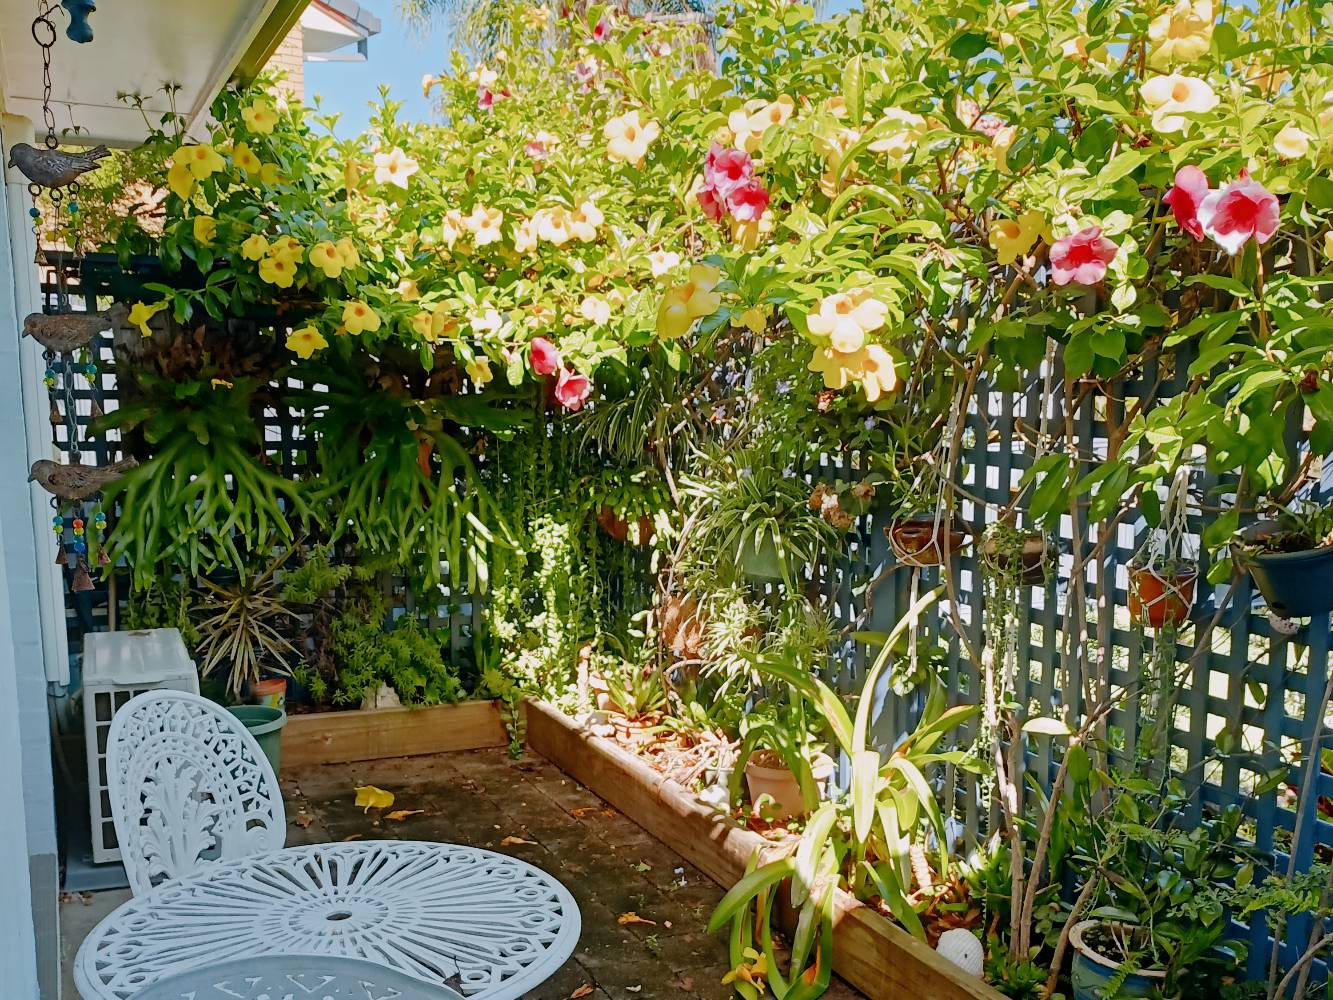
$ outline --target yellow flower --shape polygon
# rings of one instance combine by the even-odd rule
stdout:
[[[408,188],[409,179],[418,169],[418,164],[404,153],[400,148],[395,146],[387,153],[383,152],[374,154],[374,179],[377,184],[393,184],[405,190]]]
[[[260,173],[260,179],[262,183],[270,187],[277,185],[280,181],[279,169],[277,163],[264,163],[261,168]]]
[[[343,325],[349,334],[357,334],[365,332],[375,332],[379,330],[381,325],[381,319],[378,313],[363,301],[353,300],[345,304],[343,315]]]
[[[871,296],[870,289],[858,288],[825,297],[821,302],[818,313],[811,314],[807,320],[810,333],[820,337],[827,337],[834,351],[844,353],[859,351],[864,345],[866,334],[883,326],[887,315],[887,304]]]
[[[353,268],[359,266],[361,260],[354,241],[348,237],[342,237],[335,243],[336,250],[345,268]]]
[[[320,350],[328,346],[327,341],[314,326],[305,326],[290,333],[286,340],[286,347],[303,359],[309,359],[315,351]]]
[[[817,347],[808,366],[809,371],[821,373],[826,389],[841,390],[850,382],[855,381],[861,373],[865,358],[864,350],[848,353],[826,348]]]
[[[1303,158],[1308,154],[1310,146],[1310,137],[1300,128],[1289,122],[1281,130],[1274,139],[1272,148],[1284,159],[1293,160]]]
[[[638,109],[614,118],[606,123],[603,130],[604,138],[608,139],[607,152],[610,160],[639,165],[646,155],[648,148],[660,133],[660,127],[654,119],[641,123]]]
[[[570,227],[574,236],[581,242],[591,242],[597,238],[597,229],[604,221],[603,214],[593,201],[584,201],[571,215],[571,222]]]
[[[489,209],[477,204],[472,212],[464,221],[464,225],[472,234],[475,245],[479,247],[500,241],[502,237],[501,225],[503,221],[503,213],[497,209]]]
[[[1333,260],[1333,230],[1324,234],[1324,253]]]
[[[496,333],[504,325],[504,318],[495,308],[487,308],[477,315],[470,317],[469,322],[474,332],[483,334]]]
[[[151,304],[139,303],[134,304],[129,312],[128,319],[129,323],[138,327],[144,337],[153,335],[149,325],[149,320],[168,306],[165,300]]]
[[[681,254],[671,251],[659,250],[649,254],[648,260],[651,272],[654,277],[663,277],[681,263]]]
[[[900,382],[893,357],[881,345],[871,344],[865,348],[860,383],[868,401],[874,403],[883,395],[891,394],[899,388]]]
[[[244,259],[257,262],[269,252],[270,246],[266,238],[258,233],[254,233],[241,244],[241,252]]]
[[[536,31],[543,30],[549,22],[550,12],[548,8],[544,5],[530,5],[523,8],[521,14],[522,21],[529,30]]]
[[[225,379],[217,378],[211,378],[210,383],[213,388],[222,388],[229,389],[234,388],[234,383]]]
[[[276,256],[283,256],[296,263],[300,263],[304,257],[304,250],[300,243],[289,234],[283,234],[276,239],[271,246],[270,253]]]
[[[997,262],[1004,266],[1010,265],[1021,256],[1026,255],[1046,227],[1044,216],[1038,211],[1032,210],[1022,214],[1016,220],[998,219],[991,224],[989,235],[989,245],[997,251]]]
[[[717,268],[697,263],[691,267],[687,281],[668,290],[659,308],[657,319],[657,331],[660,338],[669,340],[678,338],[687,333],[695,319],[714,314],[721,306],[721,295],[713,290],[720,280],[720,273]]]
[[[262,280],[275,285],[280,288],[287,288],[292,286],[295,276],[297,264],[290,256],[279,254],[271,254],[259,262],[259,274]]]
[[[612,310],[610,305],[605,299],[591,295],[583,298],[580,307],[580,313],[583,317],[597,326],[605,325],[610,319]]]
[[[750,131],[755,132],[761,135],[770,127],[785,125],[790,119],[794,113],[795,107],[793,99],[786,95],[781,95],[774,101],[767,104],[755,112],[751,117],[748,124]]]
[[[476,358],[467,362],[465,367],[468,375],[478,387],[483,387],[493,379],[493,375],[488,358]]]
[[[245,142],[235,143],[232,152],[233,162],[239,168],[244,170],[247,174],[252,176],[261,172],[263,165],[259,158]]]
[[[1210,46],[1214,20],[1212,0],[1178,0],[1170,8],[1151,21],[1148,34],[1151,46],[1150,63],[1154,68],[1165,69],[1172,64],[1191,63],[1206,54]]]
[[[438,77],[430,74],[426,74],[422,76],[421,84],[423,96],[429,98],[431,91],[435,85],[441,82]]]
[[[430,309],[424,309],[414,314],[410,322],[412,328],[421,338],[429,343],[435,343],[458,327],[456,323],[441,307],[437,306]]]
[[[212,216],[196,216],[193,221],[193,234],[195,241],[205,246],[211,246],[217,234],[217,221]]]
[[[345,265],[344,261],[337,248],[332,242],[322,241],[314,245],[309,251],[308,258],[311,265],[322,270],[328,278],[335,279],[340,275]]]
[[[225,167],[225,161],[214,149],[211,144],[182,145],[173,153],[172,160],[173,164],[187,167],[196,179],[202,180]]]
[[[746,328],[756,334],[762,334],[766,331],[769,308],[765,306],[754,306],[740,313],[733,312],[730,321],[731,326],[739,328]]]
[[[914,150],[921,136],[926,130],[926,121],[921,116],[899,108],[888,108],[875,128],[882,130],[879,136],[868,145],[870,150],[887,154],[889,160],[900,163],[909,157]]]
[[[731,112],[728,117],[728,128],[733,133],[735,146],[748,152],[753,153],[757,151],[762,141],[764,131],[767,126],[757,113],[766,108],[767,103],[762,99],[752,99],[739,108]]]
[[[732,242],[744,251],[751,251],[756,250],[762,240],[773,231],[773,220],[770,212],[766,211],[758,220],[740,220],[733,217],[730,221]]]
[[[540,238],[557,246],[561,246],[573,238],[572,227],[572,219],[568,210],[560,206],[549,209],[540,210],[533,216],[537,234]]]
[[[1078,35],[1065,40],[1061,45],[1061,53],[1065,58],[1086,63],[1090,57],[1087,48],[1088,37],[1084,35]]]
[[[1009,173],[1009,166],[1007,160],[1008,153],[1016,137],[1016,127],[1006,125],[998,129],[992,139],[992,153],[998,170],[1002,173]]]
[[[520,222],[515,228],[513,236],[513,242],[515,251],[521,254],[526,254],[536,249],[538,237],[534,220],[528,219]]]
[[[1207,82],[1201,79],[1177,74],[1171,74],[1153,78],[1144,83],[1139,90],[1146,104],[1153,112],[1153,125],[1159,132],[1175,132],[1183,130],[1188,122],[1183,113],[1197,114],[1210,111],[1218,105],[1219,99]]]
[[[405,301],[414,301],[420,299],[421,293],[417,282],[411,278],[402,278],[396,289],[398,295]]]
[[[454,208],[447,212],[443,221],[442,232],[443,240],[451,250],[466,229],[466,224],[460,212]]]
[[[825,103],[824,108],[826,112],[837,118],[845,118],[848,114],[845,98],[840,95],[829,98]]]
[[[194,175],[187,165],[183,163],[175,163],[167,170],[167,183],[170,190],[184,201],[189,199],[195,183]]]
[[[264,135],[271,134],[278,121],[278,115],[272,104],[264,101],[256,101],[242,110],[241,115],[246,125],[251,132]]]

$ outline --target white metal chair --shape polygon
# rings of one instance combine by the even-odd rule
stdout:
[[[159,689],[132,698],[116,714],[109,731],[107,753],[108,785],[115,828],[132,891],[137,895],[161,881],[185,876],[209,863],[283,848],[286,834],[285,812],[276,776],[256,741],[230,712],[195,694]]]

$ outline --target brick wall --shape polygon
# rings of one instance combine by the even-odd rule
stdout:
[[[280,86],[281,90],[300,100],[304,98],[304,51],[302,26],[298,23],[275,51],[266,67],[269,70],[285,73],[285,80]]]

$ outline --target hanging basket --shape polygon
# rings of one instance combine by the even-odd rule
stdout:
[[[1020,582],[1027,585],[1042,585],[1047,579],[1053,555],[1050,544],[1044,535],[1037,533],[1030,533],[1023,540],[1021,549],[1017,557],[1021,563],[1021,573]],[[1014,556],[1009,551],[1001,551],[995,539],[989,537],[982,545],[982,554],[987,564],[1002,572],[1007,571]]]
[[[1129,567],[1128,607],[1134,623],[1155,628],[1178,625],[1188,620],[1194,603],[1198,572],[1197,567],[1191,565],[1172,572],[1141,565]]]
[[[630,524],[627,519],[618,515],[610,505],[602,505],[597,516],[597,523],[605,533],[617,541],[624,543],[631,542]],[[653,519],[647,515],[640,515],[637,520],[637,536],[631,543],[640,546],[647,545],[653,537],[655,529]]]
[[[884,530],[895,556],[900,563],[917,567],[939,566],[966,543],[969,534],[957,520],[938,518],[933,514],[916,514],[896,521]]]

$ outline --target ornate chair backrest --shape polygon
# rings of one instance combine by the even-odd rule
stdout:
[[[286,834],[285,814],[277,778],[257,742],[235,716],[199,695],[162,689],[135,696],[116,713],[109,732],[107,752],[108,783],[115,829],[132,891],[140,895],[158,882],[185,876],[208,863],[283,848]]]

